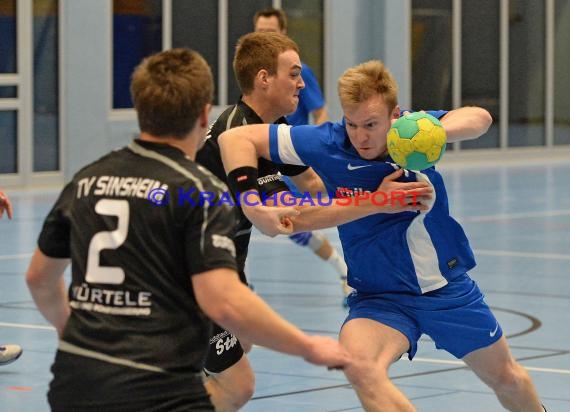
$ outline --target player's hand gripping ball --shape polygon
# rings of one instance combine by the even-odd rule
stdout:
[[[411,170],[423,170],[432,166],[440,160],[446,148],[446,133],[439,120],[427,113],[421,112],[407,113],[393,123],[387,137],[387,145],[388,151],[393,160],[401,167]]]

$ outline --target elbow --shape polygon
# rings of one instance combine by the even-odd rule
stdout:
[[[32,268],[29,268],[25,276],[26,283],[29,290],[34,290],[41,289],[44,285],[45,281],[42,278],[41,273],[40,273]]]
[[[486,133],[489,129],[493,121],[491,114],[486,109],[479,107],[473,107],[472,110],[474,110],[473,116],[474,122],[474,127],[473,140],[481,136]]]
[[[200,306],[205,313],[210,319],[216,323],[220,324],[227,319],[228,314],[229,310],[228,310],[226,302],[218,302],[218,304],[212,304],[204,302]]]
[[[53,289],[53,285],[50,279],[46,278],[45,274],[32,268],[27,271],[25,278],[28,289],[33,296],[40,293]]]
[[[62,280],[63,273],[69,262],[69,259],[58,259],[46,257],[38,248],[33,255],[25,276],[26,283],[29,289],[35,291],[47,290],[59,284]]]
[[[467,131],[460,140],[473,140],[477,139],[486,133],[489,129],[493,122],[493,119],[490,113],[486,109],[478,107],[471,107],[471,125],[465,130]]]
[[[232,324],[235,319],[237,313],[239,312],[233,303],[232,296],[224,297],[219,296],[215,299],[198,300],[199,305],[206,315],[214,322],[225,328]]]
[[[493,119],[490,113],[486,109],[480,108],[480,114],[479,114],[481,126],[482,134],[486,133],[489,129],[493,122]]]

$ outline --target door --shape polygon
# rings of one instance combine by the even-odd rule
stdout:
[[[59,109],[59,55],[58,48],[59,0],[0,0],[0,183],[0,187],[39,185],[61,183],[62,179],[61,160],[61,147]]]

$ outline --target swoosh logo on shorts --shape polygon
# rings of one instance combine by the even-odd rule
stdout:
[[[495,328],[493,331],[489,332],[489,336],[492,337],[494,337],[496,334],[498,330],[499,326],[498,321]]]

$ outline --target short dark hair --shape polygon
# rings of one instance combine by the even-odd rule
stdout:
[[[287,16],[285,12],[281,9],[271,8],[267,8],[257,12],[254,16],[253,22],[255,27],[257,21],[259,17],[266,17],[266,18],[275,16],[279,22],[279,26],[281,31],[287,31]]]
[[[206,105],[212,102],[214,89],[213,78],[210,67],[204,59],[198,52],[184,48],[176,48],[152,55],[144,59],[134,70],[131,83],[131,94],[137,114],[140,131],[159,137],[171,136],[182,139],[193,129],[200,114]]]
[[[241,37],[238,41],[233,62],[234,73],[237,81],[242,93],[247,94],[253,90],[255,77],[259,71],[263,69],[267,70],[269,74],[273,75],[277,73],[278,61],[279,55],[289,50],[292,50],[299,54],[299,49],[297,44],[289,37],[280,33],[274,32],[252,32]]]

